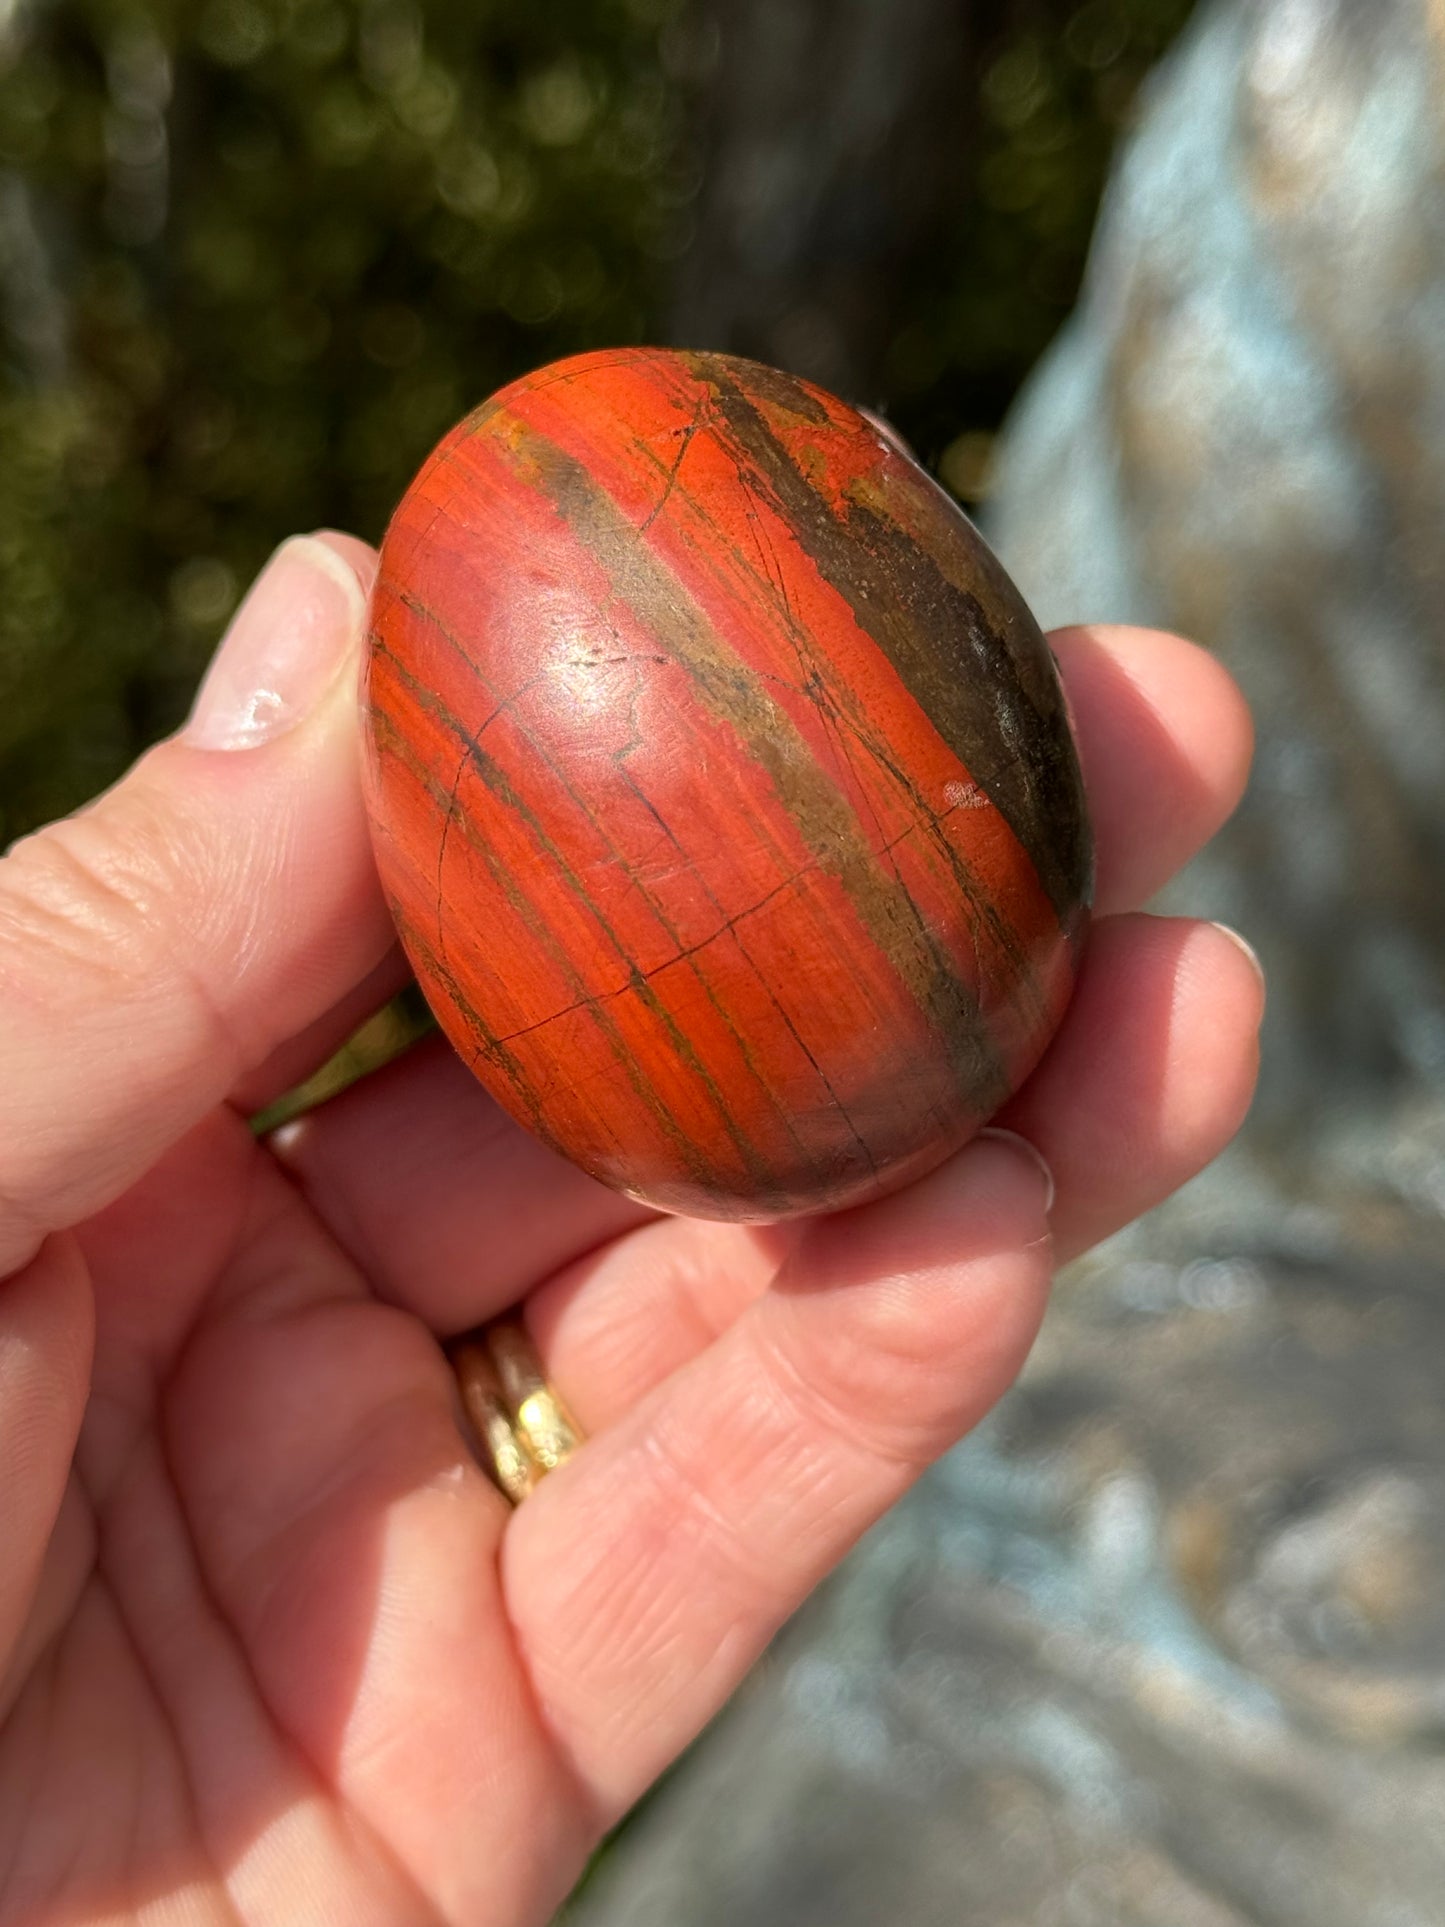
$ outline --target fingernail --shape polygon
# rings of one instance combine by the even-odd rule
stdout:
[[[1012,1146],[1026,1157],[1043,1180],[1045,1197],[1044,1208],[1045,1216],[1052,1210],[1056,1195],[1056,1186],[1051,1168],[1036,1146],[1017,1133],[1002,1127],[989,1126],[976,1133],[977,1138],[990,1139]]]
[[[1237,930],[1225,923],[1217,921],[1212,926],[1232,942],[1245,956],[1250,962],[1262,985],[1266,982],[1265,973],[1259,957],[1252,945]]]
[[[184,735],[197,748],[237,751],[267,743],[295,726],[319,703],[350,651],[365,617],[365,597],[355,572],[337,551],[311,536],[298,536],[282,544],[265,567],[235,615],[198,692]]]

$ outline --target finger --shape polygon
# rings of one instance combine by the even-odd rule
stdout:
[[[625,1416],[662,1381],[711,1346],[770,1285],[803,1231],[805,1220],[767,1227],[666,1218],[653,1221],[576,1258],[526,1297],[525,1322],[548,1377],[587,1434],[596,1434]]]
[[[570,1799],[519,1668],[497,1581],[498,1551],[511,1511],[465,1451],[456,1420],[456,1384],[439,1348],[416,1320],[357,1294],[349,1266],[284,1179],[262,1166],[233,1276],[214,1316],[201,1322],[167,1388],[166,1453],[207,1582],[274,1726],[286,1735],[360,1827],[386,1843],[392,1863],[429,1902],[427,1917],[456,1922],[547,1920],[581,1867],[587,1821]],[[134,1618],[173,1629],[143,1656],[185,1744],[224,1723],[228,1709],[200,1664],[184,1618],[152,1610]],[[157,1589],[142,1560],[127,1561],[118,1580],[139,1601]],[[490,1837],[511,1843],[503,1859],[477,1851]]]
[[[486,1094],[447,1044],[439,1038],[423,1043],[378,1073],[274,1134],[272,1150],[381,1297],[403,1305],[439,1334],[455,1334],[507,1307],[533,1282],[600,1242],[655,1215],[592,1179],[516,1125]]]
[[[347,1043],[356,1030],[412,980],[412,972],[399,943],[394,939],[379,963],[358,982],[347,987],[336,1002],[304,1030],[284,1039],[261,1066],[246,1069],[226,1097],[243,1116],[252,1116],[314,1074]],[[324,529],[316,538],[340,556],[353,570],[362,589],[368,594],[376,573],[377,553],[370,545],[344,532]]]
[[[283,545],[241,609],[205,681],[190,722],[89,809],[22,842],[0,863],[0,975],[8,1016],[0,1048],[0,1275],[30,1258],[47,1232],[85,1217],[126,1187],[159,1153],[287,1037],[316,1022],[379,962],[393,939],[371,859],[360,790],[355,692],[366,598],[352,567],[327,543],[304,537]]]
[[[1109,919],[1097,927],[1070,1014],[1048,1057],[1018,1099],[996,1120],[1039,1148],[1054,1172],[1057,1194],[1050,1218],[1060,1263],[1118,1229],[1165,1197],[1220,1153],[1242,1121],[1254,1085],[1263,997],[1257,966],[1232,936],[1209,924],[1136,915]],[[659,1383],[714,1341],[766,1288],[797,1227],[746,1227],[662,1219],[575,1261],[528,1299],[526,1319],[549,1376],[586,1431],[594,1433],[618,1421]]]
[[[926,1465],[971,1426],[1000,1395],[1023,1361],[1044,1306],[1050,1262],[1044,1175],[1028,1153],[1003,1139],[980,1138],[939,1173],[884,1201],[807,1225],[778,1282],[723,1338],[545,1480],[515,1515],[502,1549],[507,1601],[545,1718],[603,1814],[620,1812],[721,1704],[781,1622]]]
[[[88,1391],[93,1333],[93,1307],[89,1276],[75,1241],[62,1237],[51,1240],[25,1269],[0,1285],[0,1548],[0,1705],[5,1704],[8,1668],[26,1632],[64,1496]]]
[[[1208,651],[1178,637],[1145,629],[1102,625],[1060,630],[1050,636],[1067,691],[1096,839],[1096,914],[1104,915],[1141,906],[1211,838],[1236,807],[1245,786],[1253,745],[1252,723],[1244,699],[1225,669]]]
[[[1038,1147],[1054,1171],[1058,1194],[1052,1218],[1059,1262],[1076,1255],[1164,1199],[1223,1150],[1244,1120],[1256,1081],[1265,984],[1257,962],[1238,936],[1218,925],[1138,914],[1104,920],[1095,930],[1067,1020],[1035,1074],[997,1120]]]

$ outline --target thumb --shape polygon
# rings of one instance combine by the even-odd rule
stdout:
[[[49,1232],[81,1220],[121,1193],[175,1140],[282,1041],[316,1020],[375,967],[393,939],[370,854],[360,790],[357,680],[372,552],[350,537],[297,537],[279,548],[233,620],[183,731],[151,750],[119,784],[83,811],[17,844],[0,865],[0,1277],[26,1263]]]

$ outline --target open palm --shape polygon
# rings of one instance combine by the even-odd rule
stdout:
[[[777,1627],[866,1527],[1002,1393],[1028,1352],[1053,1266],[1154,1203],[1218,1151],[1248,1103],[1262,992],[1246,953],[1218,928],[1133,913],[1229,812],[1244,778],[1249,725],[1225,675],[1189,644],[1136,631],[1069,632],[1054,639],[1070,691],[1100,844],[1099,921],[1066,1028],[1001,1123],[1040,1149],[1058,1180],[1055,1203],[1026,1149],[989,1134],[908,1191],[848,1214],[772,1229],[660,1218],[594,1184],[507,1121],[436,1039],[278,1135],[257,1143],[245,1117],[320,1061],[401,975],[367,851],[358,793],[354,681],[368,553],[331,536],[291,546],[255,593],[214,681],[264,673],[286,726],[220,750],[201,732],[162,745],[94,809],[22,846],[0,865],[0,1275],[0,1562],[0,1920],[523,1924],[546,1921],[600,1835],[713,1713]],[[514,1513],[468,1455],[440,1340],[517,1304],[589,1440]]]

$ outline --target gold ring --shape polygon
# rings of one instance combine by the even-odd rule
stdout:
[[[537,1354],[520,1319],[506,1316],[463,1336],[448,1348],[463,1406],[487,1466],[501,1490],[516,1505],[532,1491],[542,1476],[564,1462],[582,1441],[582,1433],[555,1389],[547,1381]]]

